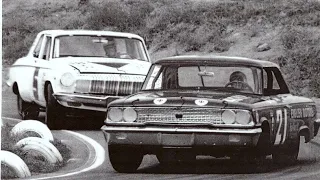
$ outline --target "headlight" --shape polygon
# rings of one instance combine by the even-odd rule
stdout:
[[[222,115],[222,119],[225,124],[233,124],[235,122],[236,116],[235,112],[231,110],[227,110],[223,111]]]
[[[132,122],[136,120],[137,118],[137,112],[133,109],[135,108],[126,108],[123,112],[123,116],[124,120],[128,122]]]
[[[116,122],[118,122],[122,120],[123,116],[122,110],[118,108],[111,108],[108,110],[108,114],[107,115],[110,120]]]
[[[72,86],[75,82],[76,80],[73,74],[69,72],[65,73],[61,76],[61,77],[60,81],[62,85],[67,87]]]
[[[236,122],[242,125],[247,125],[252,121],[252,117],[250,113],[247,111],[237,111],[236,116]]]

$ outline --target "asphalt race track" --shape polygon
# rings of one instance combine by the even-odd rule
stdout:
[[[197,157],[196,163],[191,165],[183,165],[176,167],[164,167],[159,164],[155,156],[151,155],[145,156],[141,165],[137,173],[131,174],[124,174],[115,172],[109,162],[107,147],[102,133],[96,126],[89,130],[85,124],[86,130],[74,129],[70,131],[63,130],[53,131],[54,136],[67,142],[68,140],[62,138],[74,138],[83,139],[77,141],[69,140],[73,153],[79,156],[70,160],[67,166],[59,172],[35,177],[31,179],[122,179],[161,179],[165,180],[170,179],[189,179],[193,180],[200,179],[217,179],[221,180],[236,179],[283,179],[287,180],[298,179],[320,179],[320,134],[311,143],[305,144],[301,138],[300,151],[297,164],[283,167],[275,166],[271,161],[269,156],[267,162],[262,168],[254,164],[250,164],[243,162],[238,162],[227,159],[218,159],[205,156]],[[9,121],[14,123],[19,117],[16,108],[16,96],[4,89],[2,93],[2,112],[3,122]],[[77,128],[83,128],[77,125]],[[102,150],[98,148],[103,147]]]

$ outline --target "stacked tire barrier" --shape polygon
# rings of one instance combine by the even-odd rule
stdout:
[[[41,159],[47,166],[51,167],[55,167],[56,164],[63,162],[63,158],[59,150],[55,147],[53,143],[54,139],[52,134],[50,130],[46,125],[38,121],[34,120],[27,120],[21,122],[17,124],[12,128],[10,132],[10,136],[18,142],[14,145],[14,149],[21,153],[17,154],[4,150],[1,150],[1,174],[9,172],[2,172],[5,171],[10,171],[9,174],[15,177],[22,178],[31,176],[30,169],[25,161],[26,159],[30,159],[34,158]]]

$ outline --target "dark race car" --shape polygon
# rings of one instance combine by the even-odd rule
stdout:
[[[161,59],[154,63],[150,69],[141,91],[125,98],[114,101],[108,106],[105,124],[102,129],[108,144],[110,161],[114,169],[119,172],[133,172],[138,168],[145,154],[155,154],[161,163],[176,162],[182,162],[195,159],[197,155],[210,155],[216,157],[223,157],[228,156],[232,158],[245,157],[255,159],[264,159],[267,155],[271,155],[275,163],[292,163],[297,160],[300,143],[300,136],[304,137],[306,143],[316,136],[319,128],[320,119],[316,119],[316,104],[308,98],[291,95],[278,66],[273,62],[234,57],[223,57],[181,56]]]

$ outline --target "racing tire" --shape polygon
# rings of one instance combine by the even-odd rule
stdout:
[[[1,150],[1,157],[0,155],[1,161],[1,165],[3,165],[9,169],[14,173],[14,175],[20,178],[23,178],[31,176],[30,170],[29,169],[25,162],[17,155],[11,152],[7,151]],[[2,172],[1,172],[2,175],[6,173]]]
[[[276,164],[283,165],[287,165],[295,163],[297,160],[298,155],[300,146],[300,138],[296,138],[296,139],[285,145],[274,148],[272,155],[273,162]]]
[[[109,154],[109,158],[112,166],[117,172],[124,173],[132,173],[136,171],[140,165],[144,156],[140,148],[134,147],[126,147],[111,145],[109,145],[108,148]]]
[[[47,91],[46,112],[45,123],[46,123],[49,129],[60,129],[62,126],[62,121],[64,112],[61,106],[56,100],[53,95],[53,91],[51,83],[50,85],[49,83],[47,87]]]
[[[19,93],[17,96],[17,106],[18,112],[21,117],[22,120],[32,119],[37,120],[39,115],[39,108],[35,105],[31,103],[24,101],[21,97]]]

